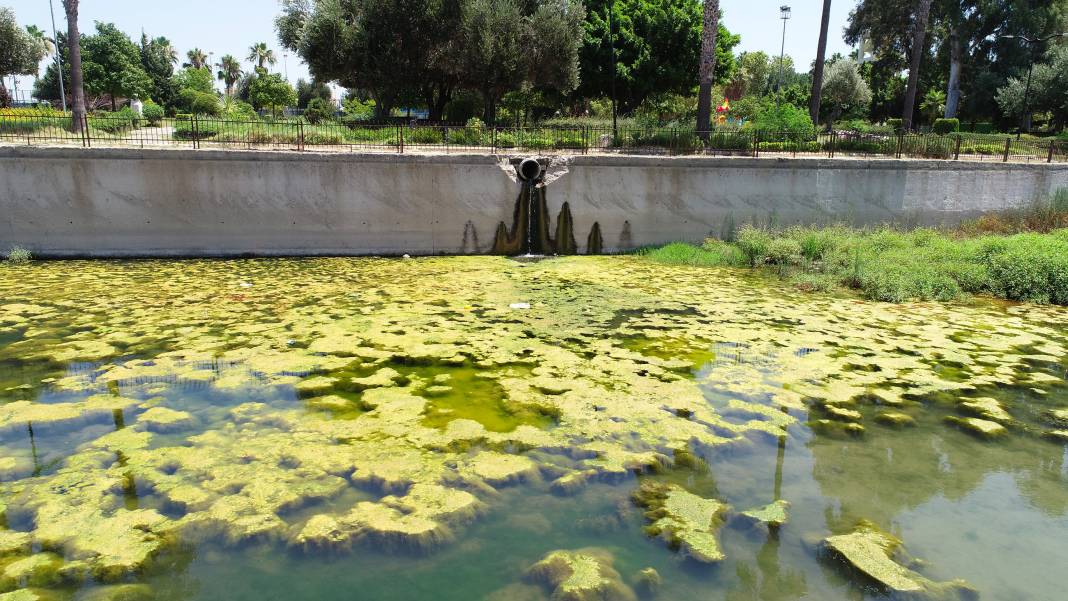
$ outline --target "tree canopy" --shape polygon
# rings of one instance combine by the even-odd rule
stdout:
[[[0,108],[10,105],[9,96],[3,82],[3,78],[12,75],[29,75],[36,74],[38,70],[38,64],[48,52],[48,46],[42,37],[34,35],[19,26],[16,21],[14,12],[10,8],[0,7]]]
[[[649,97],[666,94],[690,94],[697,84],[702,22],[702,4],[697,0],[588,0],[580,59],[582,82],[578,93],[587,98],[610,96],[612,83],[612,56],[609,32],[609,10],[614,6],[612,29],[615,35],[616,61],[616,95],[622,113],[630,113]],[[736,70],[733,49],[740,41],[740,37],[731,33],[720,23],[717,36],[715,83],[726,83]]]

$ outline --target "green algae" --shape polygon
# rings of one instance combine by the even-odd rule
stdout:
[[[9,553],[20,558],[43,542],[104,582],[159,569],[159,557],[182,545],[219,544],[227,548],[280,544],[314,553],[372,548],[432,550],[457,540],[510,490],[544,487],[574,500],[599,483],[632,483],[635,475],[682,467],[677,484],[692,485],[707,455],[790,438],[797,423],[843,435],[844,445],[866,445],[863,425],[890,406],[913,418],[925,432],[951,413],[983,419],[963,404],[989,395],[1011,410],[1016,425],[1004,435],[1021,441],[1059,431],[1043,413],[1064,408],[1058,382],[1034,367],[1035,356],[1065,357],[1065,314],[1051,308],[921,305],[899,310],[840,298],[794,303],[774,282],[734,276],[697,277],[683,269],[645,266],[625,258],[570,259],[523,265],[488,257],[386,262],[346,260],[41,264],[33,266],[33,279],[16,282],[0,276],[9,341],[3,348],[1,427],[0,503],[20,529]],[[661,523],[660,534],[695,556],[729,555],[729,546],[686,522]],[[1006,399],[1005,390],[1047,397],[1035,410]],[[697,498],[716,496],[711,490],[687,488]],[[530,302],[531,310],[509,310],[514,302]]]

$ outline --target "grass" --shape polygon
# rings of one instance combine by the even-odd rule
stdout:
[[[6,259],[7,263],[20,265],[29,263],[32,259],[32,253],[28,250],[20,246],[15,245],[7,254]]]
[[[843,287],[854,289],[867,299],[891,302],[918,300],[953,301],[975,294],[987,294],[1007,299],[1047,304],[1068,305],[1068,191],[1063,191],[1048,202],[1038,203],[1032,207],[986,216],[952,230],[919,229],[907,231],[887,227],[858,229],[841,226],[819,227],[794,227],[777,230],[748,226],[741,227],[732,243],[711,239],[699,246],[679,242],[638,252],[646,259],[661,263],[702,267],[743,267],[774,272],[803,291],[824,292]]]

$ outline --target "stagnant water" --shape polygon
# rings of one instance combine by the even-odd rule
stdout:
[[[48,262],[0,269],[0,592],[22,590],[10,599],[396,600],[548,600],[555,585],[530,575],[529,568],[554,550],[585,550],[615,587],[573,599],[652,599],[638,572],[653,567],[660,576],[658,599],[885,599],[883,590],[826,553],[825,538],[852,532],[862,519],[899,538],[915,561],[906,568],[934,582],[962,579],[984,600],[1063,600],[1068,552],[1068,453],[1052,411],[1068,408],[1068,310],[978,299],[968,303],[890,305],[795,292],[779,282],[736,271],[665,267],[622,257],[575,257],[528,263],[496,258],[97,262]],[[716,534],[724,559],[704,564],[656,536],[631,495],[653,481],[730,505]],[[741,518],[740,513],[781,499],[790,502],[788,522],[777,530]],[[985,414],[985,423],[1005,426],[988,439],[954,420]]]

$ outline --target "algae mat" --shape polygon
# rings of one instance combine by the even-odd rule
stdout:
[[[519,262],[501,258],[256,260],[228,261],[50,262],[0,268],[0,600],[19,599],[750,599],[967,598],[1058,599],[1068,559],[1068,310],[998,303],[884,305],[843,297],[807,295],[743,271],[667,267],[621,256]]]

